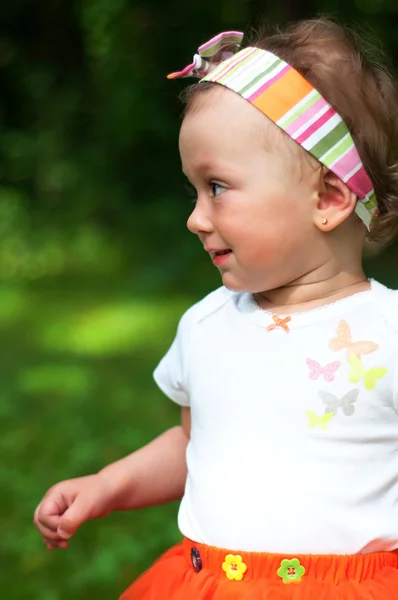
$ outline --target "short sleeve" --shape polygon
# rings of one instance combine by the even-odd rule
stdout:
[[[372,279],[372,288],[377,294],[377,308],[382,317],[387,328],[386,333],[386,342],[391,343],[392,351],[393,374],[392,383],[393,386],[392,393],[393,404],[396,412],[398,412],[398,290],[392,290],[377,282]]]
[[[175,338],[171,346],[154,371],[153,376],[156,383],[165,395],[181,406],[188,407],[190,403],[188,390],[185,373],[185,366],[188,341],[187,338],[186,324],[184,316],[180,321]]]
[[[236,294],[225,287],[221,287],[211,293],[188,309],[182,317],[179,323],[176,336],[170,348],[153,373],[154,380],[166,396],[181,406],[190,407],[190,397],[187,379],[190,349],[194,346],[194,333],[204,320],[218,311]]]

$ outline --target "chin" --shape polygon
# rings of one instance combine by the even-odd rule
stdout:
[[[252,282],[232,276],[233,275],[227,272],[222,275],[222,282],[225,287],[230,290],[236,292],[253,294],[266,292],[280,286],[280,282],[272,282],[265,281],[257,282]],[[271,284],[275,283],[275,285]]]
[[[249,282],[241,281],[235,278],[230,276],[231,275],[227,273],[222,276],[222,282],[225,287],[230,290],[235,292],[248,293],[255,293],[261,290],[255,286],[250,284]]]

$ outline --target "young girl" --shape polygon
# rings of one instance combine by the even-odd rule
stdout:
[[[134,509],[183,497],[178,517],[183,541],[167,552],[120,597],[124,600],[397,600],[398,592],[398,293],[365,278],[360,261],[366,236],[390,242],[398,224],[397,92],[386,70],[365,56],[353,35],[331,21],[321,19],[302,22],[241,47],[242,33],[226,31],[202,46],[192,65],[169,77],[198,76],[203,80],[186,91],[186,109],[179,137],[183,171],[196,190],[197,202],[187,223],[219,270],[224,285],[188,310],[182,318],[173,344],[155,371],[154,378],[163,392],[182,407],[182,423],[130,456],[90,476],[59,483],[48,492],[35,512],[35,522],[49,548],[67,547],[67,540],[85,520],[123,509]]]

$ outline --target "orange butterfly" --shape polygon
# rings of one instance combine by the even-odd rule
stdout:
[[[339,351],[343,349],[347,349],[347,356],[348,360],[351,355],[356,355],[359,359],[362,354],[367,355],[372,353],[378,349],[379,345],[370,341],[353,342],[349,325],[346,320],[341,320],[338,325],[337,330],[337,337],[332,339],[329,344],[329,348],[334,351]]]

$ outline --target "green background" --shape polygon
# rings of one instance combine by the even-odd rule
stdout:
[[[120,514],[83,525],[66,551],[48,552],[32,524],[33,511],[46,489],[61,479],[88,474],[134,450],[179,420],[179,410],[156,389],[151,372],[172,340],[181,311],[219,284],[218,274],[184,225],[191,206],[180,169],[177,145],[180,109],[176,96],[184,84],[165,80],[165,74],[187,65],[198,45],[223,30],[255,25],[262,15],[280,24],[321,12],[364,26],[386,47],[396,64],[398,49],[396,0],[281,1],[277,3],[242,0],[163,1],[95,0],[78,2],[63,0],[3,0],[0,7],[0,328],[2,347],[0,360],[0,597],[12,600],[98,600],[115,598],[163,550],[180,538],[176,526],[177,504]],[[392,286],[398,286],[396,245],[381,253],[371,247],[366,273]]]

